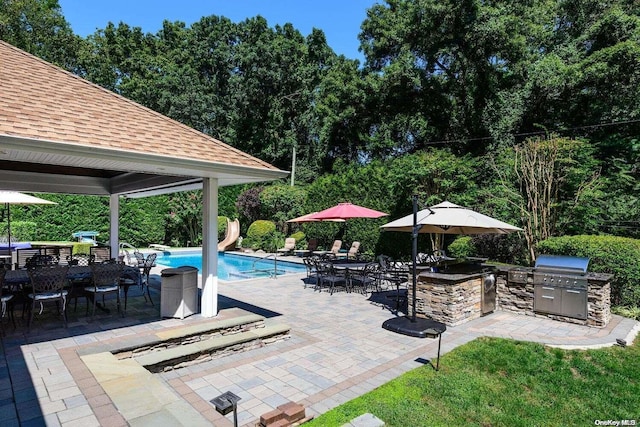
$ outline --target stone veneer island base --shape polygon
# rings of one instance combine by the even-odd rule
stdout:
[[[487,266],[477,272],[455,273],[422,271],[418,271],[416,291],[416,316],[436,320],[450,326],[458,325],[482,316],[482,306],[483,280],[487,272]],[[612,274],[589,273],[585,276],[588,280],[587,303],[587,319],[581,319],[539,312],[534,309],[533,268],[516,267],[492,267],[496,278],[496,309],[514,312],[526,315],[545,317],[561,321],[597,327],[605,327],[611,319],[610,304],[610,281]],[[517,268],[521,273],[519,283],[509,281],[509,271],[513,268]],[[412,315],[412,292],[409,288],[408,297],[408,315]]]

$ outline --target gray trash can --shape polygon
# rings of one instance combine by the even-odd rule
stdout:
[[[161,270],[161,317],[171,317],[183,319],[197,312],[197,308],[198,288],[197,284],[198,278],[198,269],[190,266],[183,266],[175,268],[169,268]]]

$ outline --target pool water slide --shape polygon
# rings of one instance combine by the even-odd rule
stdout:
[[[224,239],[218,243],[218,251],[225,251],[229,249],[234,249],[236,242],[240,236],[240,226],[238,218],[232,222],[227,218],[227,227],[226,234]]]

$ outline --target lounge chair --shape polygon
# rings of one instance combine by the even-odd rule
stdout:
[[[167,251],[172,248],[171,247],[163,244],[151,244],[150,243],[149,248],[161,251]]]
[[[294,249],[294,253],[299,256],[303,257],[307,257],[311,255],[317,248],[317,239],[313,238],[312,238],[308,240],[307,247],[306,249]]]
[[[327,255],[331,254],[337,256],[340,252],[340,250],[342,246],[342,241],[340,240],[335,240],[333,244],[331,249],[328,251],[313,251],[312,253],[316,255]]]
[[[347,253],[347,259],[354,259],[358,258],[360,243],[359,241],[354,241],[351,246]]]
[[[285,243],[283,248],[277,249],[277,253],[284,255],[290,254],[295,248],[296,242],[295,238],[286,238]]]

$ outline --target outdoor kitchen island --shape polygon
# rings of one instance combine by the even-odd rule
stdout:
[[[416,305],[416,316],[429,318],[443,323],[449,326],[455,326],[476,318],[493,311],[495,307],[495,275],[491,269],[474,266],[451,268],[441,272],[433,272],[429,266],[417,266]],[[412,290],[408,291],[408,299],[409,315],[412,314],[413,299]]]
[[[596,327],[605,327],[611,319],[610,304],[610,281],[613,276],[609,274],[586,272],[579,274],[550,274],[531,267],[505,266],[489,266],[481,265],[454,268],[441,272],[432,272],[431,268],[418,266],[416,274],[416,316],[429,318],[453,326],[461,324],[489,313],[496,309],[514,312],[531,316],[542,316],[561,321]],[[412,309],[412,293],[411,288],[408,293],[409,316]]]
[[[572,279],[569,284],[563,283],[552,285],[541,284],[537,276],[538,272],[532,267],[503,267],[498,270],[497,279],[497,292],[500,309],[527,315],[543,316],[553,319],[578,324],[601,328],[606,326],[611,319],[610,303],[611,287],[610,282],[613,275],[609,274],[589,272],[581,276],[582,283]],[[554,305],[545,304],[550,300]]]

